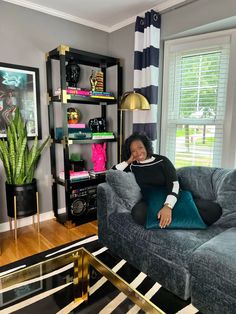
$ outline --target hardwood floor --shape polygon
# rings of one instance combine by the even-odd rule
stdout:
[[[95,221],[91,222],[69,229],[65,227],[54,219],[46,221],[40,223],[40,233],[37,233],[36,229],[34,229],[33,225],[21,228],[17,230],[18,236],[17,241],[14,240],[14,235],[13,231],[8,231],[0,234],[1,255],[0,256],[0,266],[2,266],[26,257],[55,247],[88,236],[92,235],[97,234],[97,222]]]

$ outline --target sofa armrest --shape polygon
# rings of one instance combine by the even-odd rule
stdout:
[[[108,183],[105,182],[100,184],[97,187],[97,213],[98,219],[99,221],[103,220],[107,220],[108,210],[114,206],[113,201],[114,203],[114,195],[115,193],[111,187]]]
[[[193,254],[193,258],[192,262],[193,266],[191,271],[195,274],[196,266],[200,265],[204,268],[208,268],[210,263],[215,263],[215,267],[211,269],[214,273],[218,274],[224,272],[228,273],[232,271],[232,275],[236,276],[236,247],[235,243],[236,233],[236,227],[230,228],[217,235],[199,247]]]
[[[109,232],[108,224],[109,216],[110,215],[114,212],[116,212],[118,207],[122,207],[122,200],[120,200],[110,185],[106,182],[99,184],[97,188],[97,213],[98,227],[98,231],[99,239],[102,240],[102,238],[107,236]]]
[[[236,233],[236,228],[231,228],[224,231],[205,243],[196,250],[193,254],[192,260],[190,264],[190,272],[192,276],[192,285],[191,294],[192,304],[198,308],[203,313],[209,314],[214,313],[231,314],[235,313],[236,303],[236,247],[235,243]]]
[[[219,290],[224,290],[224,292],[231,296],[235,298],[236,294],[236,247],[235,243],[236,233],[236,228],[231,228],[224,231],[202,245],[198,249],[194,251],[192,259],[190,266],[190,272],[193,277],[197,278],[200,285],[207,285],[214,287]]]

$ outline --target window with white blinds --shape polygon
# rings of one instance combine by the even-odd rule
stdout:
[[[230,35],[221,33],[218,37],[216,35],[203,36],[201,41],[201,36],[197,36],[187,39],[168,41],[165,47],[165,52],[163,88],[163,103],[161,152],[170,158],[177,168],[184,166],[198,165],[205,166],[222,166],[223,151],[225,147],[224,140],[226,135],[224,133],[227,126],[226,115],[229,72],[229,65],[232,39]]]

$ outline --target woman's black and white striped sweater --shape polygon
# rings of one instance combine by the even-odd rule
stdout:
[[[168,193],[165,203],[169,203],[173,208],[177,200],[179,192],[179,183],[177,178],[176,169],[168,158],[164,156],[153,154],[152,157],[142,162],[135,162],[129,165],[125,161],[112,168],[128,172],[133,172],[135,176],[137,182],[141,188],[148,185],[161,186],[166,186]]]

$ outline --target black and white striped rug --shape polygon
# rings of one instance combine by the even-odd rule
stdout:
[[[122,259],[111,254],[109,250],[100,244],[96,235],[37,254],[33,256],[5,266],[0,268],[0,276],[25,267],[59,255],[83,246],[89,251],[98,257],[104,263],[149,299],[167,314],[191,314],[200,313],[196,308],[191,305],[190,301],[184,301],[174,295]],[[0,313],[13,313],[32,314],[42,313],[46,314],[61,313],[67,313],[60,310],[73,300],[72,295],[72,285],[69,279],[73,274],[73,265],[70,267],[64,267],[45,276],[39,280],[35,279],[26,285],[25,284],[19,285],[12,290],[0,290]],[[133,304],[124,294],[120,292],[110,283],[103,277],[93,269],[91,269],[90,278],[90,292],[89,301],[81,305],[70,313],[97,314],[95,313],[107,314],[111,313],[113,314],[126,313],[130,314],[143,313],[143,311]]]

